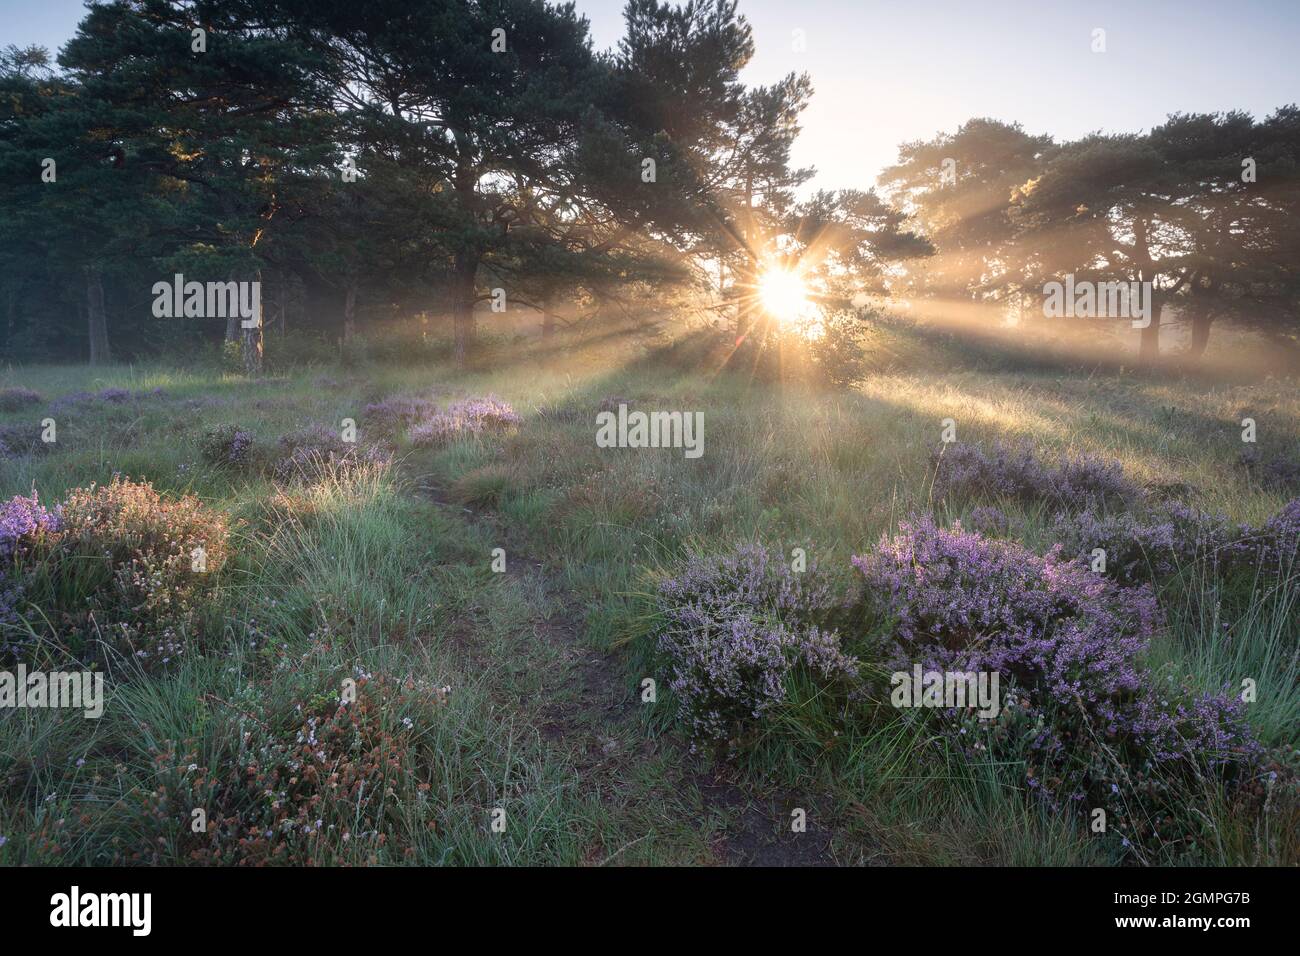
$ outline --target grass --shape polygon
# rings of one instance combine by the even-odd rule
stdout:
[[[1025,799],[1014,768],[966,761],[935,747],[924,728],[875,709],[843,735],[807,687],[731,759],[688,752],[671,715],[671,693],[643,706],[637,689],[646,676],[667,687],[650,651],[653,582],[691,547],[719,548],[750,539],[806,554],[849,581],[848,561],[910,512],[932,508],[926,464],[947,417],[963,442],[1029,439],[1045,453],[1086,452],[1117,458],[1137,481],[1181,488],[1184,501],[1258,523],[1285,504],[1285,493],[1257,487],[1237,464],[1244,415],[1257,419],[1261,447],[1291,448],[1300,440],[1300,396],[1292,383],[1269,380],[1246,385],[972,368],[883,371],[849,394],[717,371],[688,348],[665,354],[632,337],[571,341],[569,353],[505,349],[484,369],[458,372],[443,364],[302,369],[254,383],[205,368],[112,367],[87,378],[84,367],[12,368],[0,374],[0,385],[27,385],[51,399],[76,389],[163,387],[165,396],[57,411],[58,442],[45,452],[0,462],[0,494],[39,492],[44,501],[121,471],[171,494],[192,493],[236,521],[235,557],[207,619],[221,638],[160,676],[121,674],[99,722],[55,711],[15,710],[0,714],[0,863],[186,862],[194,846],[185,798],[260,812],[257,793],[193,789],[191,764],[210,781],[236,779],[251,759],[245,735],[292,742],[310,710],[327,711],[347,677],[368,673],[379,732],[396,732],[378,804],[333,807],[326,834],[299,839],[279,862],[470,864],[685,864],[745,860],[749,841],[790,849],[789,806],[806,806],[828,840],[822,856],[840,862],[923,864],[1108,864],[1122,859],[1121,849]],[[290,486],[205,464],[196,450],[204,429],[231,421],[252,430],[262,448],[303,425],[355,419],[365,440],[364,404],[400,393],[503,396],[525,419],[517,431],[422,449],[398,441],[396,466],[366,468]],[[1151,662],[1213,689],[1252,675],[1260,687],[1249,720],[1267,744],[1294,749],[1299,716],[1296,592],[1288,586],[1225,621],[1212,601],[1170,602],[1171,626]],[[705,412],[705,455],[690,461],[678,450],[597,449],[593,438],[595,409],[611,395],[645,407]],[[1197,808],[1205,838],[1172,858],[1154,849],[1146,862],[1295,863],[1295,839],[1268,822],[1244,821],[1210,792]],[[1051,516],[1032,506],[1005,506],[1027,543],[1046,545]],[[0,415],[0,426],[46,416],[40,407]],[[506,550],[507,572],[491,570],[493,548]],[[383,843],[342,832],[383,830]],[[495,809],[505,809],[505,832],[491,829]]]

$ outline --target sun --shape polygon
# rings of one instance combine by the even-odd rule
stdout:
[[[806,317],[811,305],[808,290],[802,279],[796,273],[780,268],[773,268],[764,273],[758,282],[758,295],[764,309],[782,324],[789,324]]]

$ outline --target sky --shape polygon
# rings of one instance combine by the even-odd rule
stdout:
[[[1019,122],[1029,131],[1071,140],[1092,131],[1137,132],[1161,123],[1169,113],[1244,109],[1262,118],[1281,105],[1300,101],[1300,0],[1080,0],[740,0],[740,10],[753,27],[757,51],[742,77],[751,84],[771,83],[790,71],[809,73],[815,90],[793,158],[797,165],[817,167],[818,175],[808,188],[866,188],[896,158],[899,143],[953,131],[973,116]],[[56,49],[71,36],[84,8],[81,0],[0,0],[0,45],[37,43]],[[575,0],[579,11],[589,18],[596,47],[612,48],[621,36],[623,0]],[[1092,52],[1095,29],[1105,30],[1105,52]],[[795,30],[802,31],[802,49],[797,49]]]

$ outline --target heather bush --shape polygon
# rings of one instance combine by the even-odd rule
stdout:
[[[460,438],[480,435],[485,433],[507,431],[519,425],[523,421],[508,403],[493,396],[468,399],[456,402],[411,429],[410,438],[413,443],[419,445],[440,445]]]
[[[945,714],[946,735],[968,753],[1025,761],[1027,784],[1055,806],[1128,808],[1132,836],[1147,836],[1145,821],[1160,817],[1193,782],[1213,777],[1239,784],[1257,766],[1261,751],[1243,720],[1240,703],[1225,696],[1182,694],[1155,680],[1144,664],[1146,651],[1163,622],[1153,593],[1148,586],[1123,587],[1077,562],[1061,560],[1059,547],[1042,557],[1014,542],[989,540],[961,528],[941,529],[928,517],[900,524],[900,533],[852,561],[865,577],[868,595],[887,619],[895,641],[889,665],[908,672],[918,662],[925,670],[998,672],[1007,702],[1001,715],[990,723],[975,723],[968,714]]]
[[[1109,502],[1133,502],[1142,499],[1142,489],[1125,477],[1120,463],[1091,456],[1068,458],[1056,466],[1045,464],[1027,443],[1012,446],[997,442],[990,453],[972,444],[954,443],[941,446],[931,454],[934,473],[933,493],[935,500],[952,502],[984,496],[1001,499],[1040,502],[1072,510]]]
[[[1300,498],[1290,501],[1275,515],[1266,520],[1264,524],[1249,531],[1235,550],[1239,562],[1249,561],[1259,572],[1275,575],[1285,579],[1300,571]]]
[[[1293,455],[1276,454],[1266,458],[1256,448],[1252,447],[1239,454],[1238,463],[1244,467],[1252,478],[1265,488],[1287,491],[1300,490],[1300,460]]]
[[[78,391],[61,396],[53,402],[51,407],[56,410],[60,410],[81,405],[96,404],[118,406],[133,402],[159,398],[165,396],[165,390],[159,387],[146,391],[134,391],[118,387],[109,387],[96,392]]]
[[[200,439],[199,447],[201,455],[205,461],[216,466],[242,470],[249,468],[253,462],[255,439],[253,433],[234,424],[224,424],[208,429]]]
[[[22,386],[11,386],[0,389],[0,412],[13,412],[43,402],[43,398],[39,393]]]
[[[746,545],[727,555],[692,554],[679,574],[660,583],[657,602],[664,622],[656,645],[671,667],[670,686],[695,739],[723,739],[738,733],[786,700],[788,677],[795,668],[802,668],[822,682],[844,682],[856,676],[857,663],[841,651],[838,633],[812,622],[836,609],[831,588],[814,567],[794,573],[780,556],[756,545]]]
[[[597,412],[608,412],[617,413],[621,406],[627,406],[629,410],[633,408],[634,404],[633,400],[620,395],[609,395],[602,398],[597,407]]]
[[[176,750],[185,745],[178,741],[156,752],[157,786],[141,794],[145,815],[156,820],[160,831],[172,830],[177,819],[188,820],[191,807],[207,808],[207,831],[194,834],[187,825],[179,833],[180,851],[187,860],[202,865],[331,865],[378,862],[381,857],[401,860],[406,849],[394,843],[407,833],[410,813],[429,820],[434,816],[434,797],[429,777],[433,761],[421,752],[419,727],[411,715],[398,720],[393,714],[412,714],[423,722],[437,719],[437,709],[446,704],[446,690],[409,679],[403,681],[357,672],[355,701],[344,704],[334,695],[316,695],[290,702],[296,721],[286,728],[251,721],[232,766],[201,765],[198,754]],[[153,846],[132,847],[125,862],[155,862]]]
[[[379,402],[366,405],[363,411],[364,419],[370,427],[385,434],[392,434],[428,418],[436,412],[436,405],[429,399],[412,396],[391,396]]]
[[[389,465],[393,457],[383,449],[373,445],[361,446],[354,442],[344,442],[339,433],[325,426],[317,424],[282,436],[279,441],[280,455],[273,467],[274,478],[283,482],[295,481],[309,483],[358,468]]]
[[[151,485],[115,477],[109,485],[73,489],[56,511],[57,516],[38,533],[29,550],[23,584],[32,613],[24,615],[30,628],[80,657],[94,656],[95,640],[136,657],[144,667],[166,662],[184,651],[184,644],[194,635],[198,606],[229,556],[226,520],[189,495],[177,500],[164,499]],[[31,638],[31,633],[9,634],[8,651],[21,657]]]
[[[1007,515],[998,508],[989,506],[978,506],[971,510],[970,525],[974,530],[988,537],[999,537],[1004,536],[1009,532],[1010,521]]]
[[[52,512],[40,505],[37,494],[30,497],[16,496],[0,506],[0,648],[3,644],[3,626],[18,624],[19,610],[25,590],[23,564],[32,551],[43,545],[46,538],[59,530],[60,520],[57,511]]]
[[[1105,573],[1123,583],[1160,582],[1200,564],[1213,572],[1229,567],[1243,530],[1220,515],[1207,514],[1189,506],[1171,502],[1151,512],[1137,515],[1128,512],[1100,514],[1090,509],[1074,514],[1059,514],[1053,527],[1053,534],[1065,553],[1086,562],[1091,560],[1093,549],[1105,550]]]
[[[60,526],[58,510],[52,512],[40,504],[38,496],[35,491],[31,497],[15,496],[0,506],[0,572],[7,571],[45,535],[58,531]]]
[[[1149,582],[1162,583],[1195,568],[1204,580],[1219,580],[1236,576],[1252,579],[1261,574],[1284,575],[1295,567],[1300,543],[1300,506],[1294,501],[1260,527],[1231,523],[1224,515],[1206,513],[1187,505],[1171,502],[1137,515],[1129,513],[1099,514],[1090,509],[1079,513],[1058,515],[1052,531],[1066,553],[1087,562],[1095,548],[1106,551],[1106,574],[1123,583]]]
[[[0,460],[35,454],[46,451],[51,447],[42,438],[43,429],[37,422],[28,424],[16,424],[0,426]]]

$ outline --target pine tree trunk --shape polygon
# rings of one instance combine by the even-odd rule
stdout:
[[[758,279],[756,265],[746,258],[742,266],[734,270],[734,286],[737,291],[737,314],[736,319],[737,341],[743,339],[750,333],[758,307]]]
[[[7,291],[7,316],[5,341],[6,345],[12,342],[15,334],[17,319],[17,298],[14,285],[10,285]]]
[[[89,348],[89,361],[91,365],[101,365],[111,361],[111,356],[108,339],[101,269],[95,266],[90,266],[86,268],[87,286],[87,313]]]
[[[1205,352],[1208,345],[1213,318],[1213,314],[1207,307],[1194,313],[1192,319],[1191,338],[1188,349],[1188,357],[1195,359],[1200,358]]]
[[[1141,330],[1138,364],[1144,367],[1149,367],[1155,365],[1159,357],[1159,337],[1163,302],[1158,291],[1153,288],[1151,293],[1150,314],[1150,324]]]
[[[242,328],[243,336],[242,348],[246,374],[250,377],[258,377],[262,373],[264,344],[263,333],[263,321],[260,292],[261,271],[256,274],[257,289],[255,315],[256,323],[251,327]]]
[[[345,350],[351,346],[356,333],[355,316],[355,309],[357,294],[357,287],[355,282],[349,281],[346,288],[344,307],[343,340]]]

